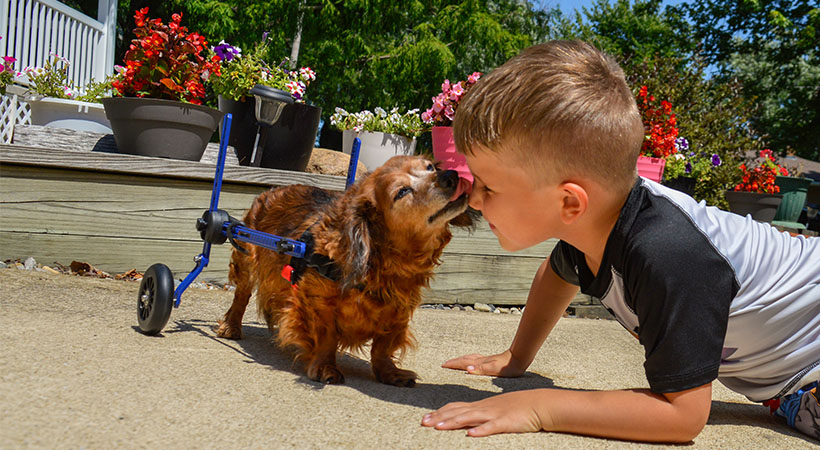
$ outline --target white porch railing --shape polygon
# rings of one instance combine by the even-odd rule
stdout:
[[[100,80],[113,73],[117,0],[98,0],[98,19],[96,20],[55,0],[0,0],[0,34],[4,37],[0,44],[0,54],[17,58],[15,69],[20,71],[29,66],[43,67],[52,52],[67,58],[70,62],[68,78],[77,87],[85,86],[91,79]]]
[[[11,56],[17,58],[13,68],[20,73],[28,66],[43,67],[53,52],[70,61],[68,79],[75,86],[81,88],[92,80],[101,81],[113,73],[116,25],[117,0],[98,0],[98,16],[96,20],[55,0],[0,0],[0,52],[0,56]],[[29,123],[28,106],[16,94],[10,94],[0,102],[0,142],[9,143],[15,123]],[[27,77],[15,78],[19,84],[27,84]]]

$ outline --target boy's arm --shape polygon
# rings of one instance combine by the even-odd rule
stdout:
[[[472,403],[451,403],[425,416],[421,424],[443,430],[468,428],[468,435],[475,437],[508,432],[532,432],[542,430],[641,441],[664,442],[689,442],[702,430],[708,418],[711,405],[711,383],[698,387],[677,393],[663,394],[654,394],[645,389],[610,391],[576,391],[552,389],[527,390],[502,394]]]
[[[526,306],[510,349],[497,355],[485,356],[474,354],[452,359],[442,365],[446,368],[464,370],[472,374],[515,377],[523,374],[534,358],[546,338],[564,312],[578,290],[578,286],[566,282],[553,271],[547,258],[540,266],[533,280],[528,296]]]

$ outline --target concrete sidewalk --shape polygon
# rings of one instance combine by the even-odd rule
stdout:
[[[324,386],[307,380],[293,361],[270,343],[268,330],[249,312],[242,342],[217,339],[211,328],[232,301],[230,292],[188,289],[160,337],[147,337],[136,331],[136,283],[0,268],[0,323],[2,380],[0,384],[0,446],[4,448],[422,448],[623,448],[655,446],[559,434],[543,433],[470,438],[462,431],[439,431],[419,426],[422,415],[451,401],[473,401],[501,392],[550,386],[565,388],[605,389],[647,386],[642,370],[642,350],[636,341],[613,320],[562,319],[525,377],[510,379],[471,376],[439,367],[445,359],[467,353],[501,351],[509,345],[520,317],[476,312],[418,310],[413,325],[420,347],[406,357],[402,366],[416,371],[421,378],[416,388],[397,388],[376,383],[364,358],[358,355],[340,357],[340,367],[347,377],[344,385]],[[752,403],[716,384],[710,423],[689,448],[818,448],[814,444],[770,417],[764,407]]]

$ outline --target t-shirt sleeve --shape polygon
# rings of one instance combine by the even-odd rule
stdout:
[[[552,269],[560,278],[569,283],[575,285],[579,285],[579,278],[576,260],[580,252],[570,245],[563,241],[559,241],[554,248],[549,258],[550,265]]]
[[[645,350],[645,372],[652,392],[660,393],[678,392],[706,384],[717,378],[721,361],[730,304],[737,291],[737,285],[731,265],[706,241],[678,241],[668,237],[659,242],[662,246],[649,248],[645,245],[630,252],[630,273],[624,283],[639,323],[638,337]]]

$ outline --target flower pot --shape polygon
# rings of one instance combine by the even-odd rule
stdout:
[[[637,163],[637,167],[638,175],[656,182],[661,182],[662,177],[665,166],[665,160],[661,158],[656,158],[639,155]]]
[[[246,97],[240,101],[233,100],[219,95],[218,100],[219,111],[225,113],[229,113],[233,114],[229,140],[229,145],[233,147],[240,165],[246,166],[250,165],[253,148],[258,128],[255,116],[255,101],[253,97]],[[220,122],[220,135],[221,133],[221,120]]]
[[[115,140],[120,153],[197,161],[200,160],[211,137],[224,113],[208,107],[176,101],[157,99],[129,97],[103,98],[106,115],[111,123]]]
[[[783,200],[778,208],[773,220],[785,222],[797,222],[805,205],[808,189],[813,180],[809,178],[781,176],[777,176],[775,180],[775,184],[780,187],[780,192],[783,196]]]
[[[34,97],[26,100],[31,110],[31,124],[56,128],[62,128],[108,134],[112,133],[111,124],[107,118],[102,104],[49,97]]]
[[[782,194],[771,194],[741,191],[726,191],[726,199],[729,204],[730,211],[743,216],[750,215],[755,220],[763,222],[771,222],[783,198]]]
[[[278,121],[269,127],[261,127],[261,133],[265,133],[260,166],[262,167],[296,171],[304,171],[307,167],[313,149],[321,115],[322,108],[302,103],[293,103],[285,106]]]
[[[379,132],[371,132],[367,131],[357,132],[353,130],[345,130],[342,135],[343,145],[343,152],[349,155],[351,153],[354,139],[358,136],[361,140],[361,144],[359,154],[359,161],[363,163],[368,170],[371,171],[382,165],[390,158],[397,155],[413,155],[416,147],[416,141],[415,139],[395,134]]]
[[[696,179],[689,177],[681,177],[683,176],[670,179],[666,180],[662,183],[666,186],[679,191],[685,193],[690,196],[694,196],[694,192],[696,183]]]

